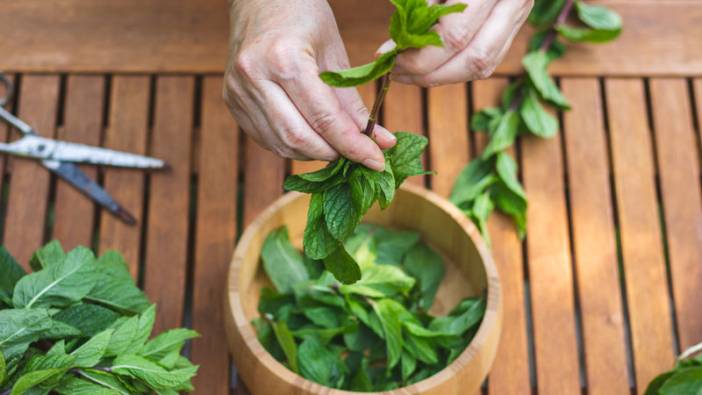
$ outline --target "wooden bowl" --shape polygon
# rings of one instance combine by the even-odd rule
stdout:
[[[482,294],[487,288],[487,309],[479,330],[470,344],[454,362],[435,375],[413,385],[382,393],[397,395],[421,394],[452,395],[479,393],[479,389],[494,359],[501,329],[502,313],[500,283],[496,268],[489,252],[473,224],[452,204],[434,193],[408,184],[398,191],[391,206],[383,211],[374,206],[365,217],[364,221],[402,229],[411,229],[421,233],[423,240],[444,256],[446,267],[446,276],[439,289],[432,312],[436,314],[446,314],[461,298]],[[257,307],[261,288],[270,284],[260,264],[260,252],[264,241],[269,232],[283,225],[287,225],[291,240],[297,247],[301,247],[309,196],[297,193],[288,193],[268,208],[246,229],[236,248],[229,272],[225,316],[230,350],[239,373],[253,395],[310,395],[314,394],[337,395],[356,393],[329,388],[305,379],[289,370],[272,357],[258,341],[250,320],[258,316]]]

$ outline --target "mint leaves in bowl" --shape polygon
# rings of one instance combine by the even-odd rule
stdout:
[[[462,394],[478,390],[495,355],[501,322],[499,279],[490,255],[473,226],[455,207],[435,194],[417,187],[405,186],[397,191],[393,204],[383,210],[374,206],[351,237],[346,240],[345,247],[360,266],[361,279],[353,284],[343,284],[323,269],[323,263],[307,258],[301,251],[309,197],[296,193],[287,194],[268,209],[247,229],[237,247],[230,271],[226,316],[231,351],[240,374],[252,393],[340,394],[357,392]]]

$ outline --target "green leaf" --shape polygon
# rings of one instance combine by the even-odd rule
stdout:
[[[361,278],[361,272],[359,267],[355,260],[348,253],[343,245],[338,245],[337,249],[324,259],[324,263],[327,270],[332,273],[337,280],[344,284],[351,284],[357,281]]]
[[[35,271],[47,268],[52,265],[60,262],[64,260],[66,255],[63,248],[58,240],[53,240],[34,252],[30,260],[30,267]]]
[[[137,379],[142,381],[149,387],[155,390],[175,388],[187,382],[196,374],[197,370],[196,366],[184,368],[168,371],[155,363],[136,355],[121,355],[114,359],[111,371],[116,374],[122,376]]]
[[[358,324],[353,321],[349,321],[346,325],[333,328],[304,327],[300,329],[293,331],[293,335],[299,338],[306,339],[312,337],[316,338],[323,344],[327,344],[334,338],[340,335],[355,332],[358,328]]]
[[[112,329],[108,329],[96,335],[70,354],[75,357],[74,367],[89,368],[95,366],[103,357],[109,344],[113,331]]]
[[[399,303],[390,299],[383,299],[371,304],[380,321],[384,332],[386,344],[387,356],[387,366],[388,370],[392,369],[399,361],[403,345],[402,328],[401,319],[408,314],[407,310]]]
[[[506,214],[511,216],[517,227],[518,234],[521,239],[526,235],[526,225],[527,203],[526,197],[523,195],[517,194],[503,183],[501,183],[494,186],[492,190],[492,200],[497,209]]]
[[[122,395],[123,393],[94,383],[85,379],[72,376],[66,376],[61,382],[61,384],[54,390],[62,395]]]
[[[0,349],[3,353],[6,360],[10,360],[22,354],[26,351],[29,344],[43,338],[47,338],[52,337],[56,333],[55,328],[56,321],[52,320],[48,310],[40,308],[33,309],[12,309],[0,310]]]
[[[500,178],[509,189],[517,195],[523,197],[526,201],[526,195],[517,177],[517,165],[515,160],[508,154],[503,152],[497,155],[496,168],[498,174]]]
[[[98,276],[96,285],[87,296],[86,299],[125,313],[136,314],[144,312],[150,306],[150,302],[143,292],[137,287],[129,272],[128,266],[121,254],[115,251],[107,251],[97,259],[97,268]]]
[[[593,43],[602,43],[614,40],[620,35],[621,30],[602,30],[569,26],[565,24],[557,25],[556,29],[561,36],[573,42],[582,43],[582,42]]]
[[[384,264],[401,265],[404,257],[409,250],[419,241],[420,235],[416,231],[396,230],[386,228],[382,228],[375,232],[375,239],[377,259],[377,263]]]
[[[320,193],[314,193],[311,197],[310,204],[308,210],[307,224],[304,233],[304,238],[303,242],[305,254],[313,259],[324,259],[335,251],[338,247],[339,243],[329,231],[328,231],[324,217],[324,196]]]
[[[106,351],[106,355],[111,356],[115,356],[140,349],[144,344],[151,333],[155,319],[155,305],[153,305],[140,315],[117,321],[114,326],[114,331]]]
[[[361,216],[365,214],[375,201],[376,193],[376,184],[370,180],[373,179],[366,176],[366,172],[371,172],[373,171],[362,166],[361,166],[353,170],[349,179],[352,200],[357,213]]]
[[[18,379],[9,395],[21,395],[26,393],[33,388],[45,382],[56,378],[66,373],[66,369],[60,368],[53,368],[41,370],[33,371],[25,374]]]
[[[301,344],[298,351],[298,355],[299,373],[305,378],[329,387],[338,387],[343,378],[345,371],[345,367],[342,361],[338,355],[327,348],[315,338],[307,338]]]
[[[369,372],[369,363],[367,358],[363,358],[360,366],[352,378],[350,384],[350,390],[353,391],[365,392],[369,392],[373,391],[373,386]]]
[[[430,309],[433,304],[435,296],[439,286],[445,275],[445,270],[442,257],[427,245],[422,243],[414,246],[406,255],[403,262],[403,267],[407,273],[418,280],[420,294],[419,303],[419,307],[426,311]]]
[[[544,27],[554,22],[563,7],[565,3],[565,0],[536,0],[528,19],[531,24],[537,27]]]
[[[484,131],[493,130],[492,125],[494,120],[500,118],[503,114],[501,109],[497,107],[489,107],[481,110],[476,113],[471,117],[470,128],[473,131]]]
[[[578,17],[584,24],[596,30],[617,32],[618,35],[622,28],[622,19],[617,13],[603,6],[588,4],[582,1],[576,1],[575,5]]]
[[[84,336],[91,337],[111,326],[120,316],[118,313],[104,307],[97,305],[84,303],[80,303],[69,307],[58,312],[53,318],[58,321],[62,322],[75,328],[81,331]]]
[[[494,205],[489,192],[485,192],[477,196],[473,205],[468,214],[471,219],[476,225],[480,231],[485,242],[489,245],[490,243],[490,237],[487,224],[488,219],[494,208]]]
[[[400,51],[409,48],[421,48],[428,45],[441,46],[442,42],[438,34],[430,29],[438,22],[440,17],[452,13],[462,12],[468,5],[461,3],[450,5],[437,4],[429,5],[426,0],[390,0],[396,8],[396,12],[392,15],[390,27],[390,35]]]
[[[371,177],[368,177],[376,183],[376,197],[379,202],[379,206],[383,209],[387,208],[394,198],[397,184],[393,172],[391,165],[386,158],[386,169],[382,172],[373,172]]]
[[[12,301],[12,296],[13,290],[17,282],[26,274],[24,270],[16,261],[5,248],[4,246],[0,246],[0,302],[11,305]]]
[[[448,335],[459,336],[463,335],[467,331],[480,323],[484,315],[486,307],[485,298],[482,297],[478,298],[468,298],[463,300],[456,309],[449,316],[438,317],[433,320],[429,326],[430,330],[443,333]]]
[[[656,377],[650,382],[645,391],[644,395],[660,395],[660,389],[669,378],[673,376],[676,372],[674,369],[673,371],[669,371],[661,374]]]
[[[373,61],[364,65],[337,71],[325,71],[320,74],[320,78],[328,85],[335,87],[354,87],[377,79],[391,71],[394,66],[396,57],[399,52],[394,50],[381,55]]]
[[[288,363],[288,367],[294,372],[299,372],[297,354],[297,346],[292,334],[285,321],[277,321],[272,324],[272,328],[275,336],[285,355]]]
[[[83,377],[92,382],[98,384],[103,387],[110,389],[122,395],[130,395],[129,391],[121,381],[114,375],[110,373],[91,369],[80,369],[80,376]]]
[[[437,364],[439,359],[436,348],[426,339],[409,334],[405,337],[403,348],[411,355],[418,360],[430,365]]]
[[[422,155],[428,144],[428,139],[424,136],[408,132],[396,132],[395,136],[397,140],[396,145],[386,151],[386,157],[390,162],[395,181],[395,188],[399,188],[406,178],[416,175],[426,174],[423,167]]]
[[[533,134],[542,138],[549,138],[554,136],[558,130],[558,120],[552,115],[548,113],[542,105],[537,95],[532,89],[528,89],[519,111],[522,119],[528,130]]]
[[[7,366],[6,361],[0,349],[0,388],[2,388],[3,384],[5,381],[7,377]]]
[[[676,372],[662,385],[659,391],[660,395],[697,395],[702,394],[702,367],[694,367],[681,369]]]
[[[330,163],[324,168],[314,172],[300,174],[288,176],[284,182],[284,188],[289,191],[297,191],[307,193],[314,193],[321,192],[342,181],[344,177],[336,177],[342,169],[349,161],[346,158],[342,158]]]
[[[264,242],[261,253],[264,270],[278,291],[283,293],[291,291],[294,284],[308,280],[309,276],[302,257],[299,251],[292,246],[289,239],[287,227],[283,226],[270,232]]]
[[[550,36],[551,31],[550,27],[534,34],[529,41],[528,46],[528,52],[536,51],[540,50],[545,42],[546,38]],[[554,38],[549,47],[546,49],[549,60],[552,61],[560,58],[564,56],[566,51],[566,46],[561,42]]]
[[[416,369],[417,365],[417,359],[407,352],[407,351],[403,351],[401,355],[401,373],[402,381],[405,383]]]
[[[187,340],[199,337],[198,332],[185,328],[175,328],[162,333],[150,340],[138,351],[138,355],[154,360],[158,360],[164,357],[168,354],[174,351],[179,352]]]
[[[352,199],[351,188],[348,184],[340,184],[324,192],[324,217],[327,228],[333,237],[342,242],[351,235],[360,220],[360,215],[356,208]]]
[[[548,73],[547,69],[550,59],[547,53],[543,51],[535,51],[529,53],[522,59],[522,63],[526,70],[530,81],[537,90],[543,99],[563,109],[570,109],[570,105]]]
[[[342,314],[340,310],[331,307],[325,306],[307,308],[303,310],[303,314],[311,321],[315,324],[322,327],[327,328],[335,328],[339,326]]]
[[[407,275],[403,270],[398,267],[390,265],[376,265],[366,268],[362,273],[361,279],[354,284],[340,286],[340,292],[347,294],[356,294],[374,298],[392,297],[398,295],[406,295],[415,283],[415,279]]]
[[[487,159],[482,157],[478,157],[470,162],[462,171],[456,179],[450,197],[450,201],[460,208],[465,209],[469,207],[476,198],[491,185],[497,181],[497,178],[493,172],[494,164],[494,159],[491,158]]]
[[[78,247],[67,254],[64,260],[53,264],[47,268],[23,277],[16,285],[13,297],[13,303],[15,307],[20,308],[43,307],[48,306],[63,307],[79,301],[91,291],[96,283],[97,277],[93,254],[88,248]]]
[[[520,118],[518,113],[512,110],[508,110],[500,119],[495,130],[491,135],[490,141],[482,153],[481,157],[485,159],[489,158],[499,152],[513,145],[518,133]]]

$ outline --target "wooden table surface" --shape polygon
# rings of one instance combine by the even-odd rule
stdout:
[[[620,42],[604,47],[578,47],[553,68],[574,110],[560,114],[562,130],[553,140],[522,138],[514,150],[529,199],[527,239],[519,240],[510,221],[496,214],[490,221],[494,255],[504,286],[505,324],[498,356],[483,392],[490,394],[641,394],[652,377],[671,366],[678,351],[702,339],[702,209],[700,169],[702,101],[702,45],[688,37],[701,30],[702,2],[691,0],[609,0],[625,17],[625,32]],[[137,227],[128,227],[104,213],[32,161],[0,157],[0,241],[23,262],[41,244],[55,237],[68,249],[82,243],[101,251],[118,248],[130,262],[132,272],[158,307],[157,330],[186,324],[203,333],[186,352],[202,367],[195,381],[198,394],[226,394],[244,391],[232,376],[223,330],[222,305],[226,270],[237,238],[246,224],[281,194],[284,176],[320,165],[285,161],[262,149],[238,130],[221,100],[221,67],[216,59],[189,62],[173,54],[165,14],[144,30],[144,46],[118,48],[123,60],[102,57],[111,25],[109,20],[91,35],[79,30],[61,38],[63,55],[48,52],[47,36],[40,27],[12,33],[26,42],[21,48],[5,40],[0,43],[0,66],[9,71],[20,89],[11,109],[47,136],[158,156],[172,163],[171,172],[146,174],[127,170],[87,169],[140,220]],[[437,174],[412,180],[447,196],[458,171],[485,146],[483,136],[468,133],[467,118],[473,111],[496,103],[503,86],[515,72],[523,37],[496,76],[486,81],[428,89],[397,85],[390,90],[382,121],[391,130],[409,130],[426,134],[431,140],[425,163]],[[367,32],[365,38],[383,35],[379,26],[353,30],[350,0],[338,0],[335,6],[355,64],[370,48],[348,32]],[[50,21],[36,0],[1,1],[15,8],[0,15],[16,25]],[[175,63],[157,63],[151,36],[165,42]],[[186,11],[209,10],[222,1],[172,1]],[[211,20],[191,15],[192,31],[212,31]],[[115,8],[139,14],[138,1],[106,1]],[[60,6],[83,10],[96,4],[85,0],[62,0]],[[374,98],[374,86],[360,89],[368,104]],[[0,141],[16,137],[0,124]],[[220,40],[206,45],[224,46],[227,33],[219,30]],[[87,60],[81,42],[98,54]],[[62,21],[90,13],[64,13]],[[193,48],[204,41],[195,39],[183,45]],[[0,21],[0,33],[8,27]]]

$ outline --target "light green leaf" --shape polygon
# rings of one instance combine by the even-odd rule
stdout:
[[[486,306],[485,298],[482,297],[478,298],[470,298],[464,299],[454,311],[449,316],[438,317],[433,320],[429,326],[429,330],[455,336],[460,336],[476,325],[480,323],[484,315]]]
[[[104,387],[114,391],[122,395],[131,395],[129,391],[119,379],[114,374],[106,372],[90,369],[81,369],[78,374],[85,379]]]
[[[437,363],[439,359],[436,348],[426,339],[409,334],[404,339],[403,348],[411,355],[418,360],[426,364],[433,365]]]
[[[58,240],[53,240],[34,252],[30,260],[30,266],[34,271],[38,271],[47,268],[52,265],[62,262],[65,258],[66,255],[63,248]]]
[[[511,216],[517,227],[518,234],[521,239],[526,235],[526,228],[527,200],[525,196],[517,193],[503,182],[502,182],[492,187],[492,200],[497,209],[506,214]]]
[[[476,225],[480,231],[485,242],[490,246],[490,237],[487,223],[488,219],[494,208],[494,205],[489,192],[485,192],[477,196],[473,205],[468,214],[471,219]]]
[[[45,382],[46,381],[54,379],[65,374],[66,369],[56,368],[34,371],[25,374],[19,378],[13,387],[9,395],[21,395],[26,393],[31,389]]]
[[[382,264],[401,265],[406,254],[419,240],[420,236],[418,232],[406,230],[396,230],[388,228],[382,228],[377,230],[374,236],[376,243],[377,259],[377,263]]]
[[[500,119],[495,130],[492,134],[489,143],[485,148],[481,156],[483,159],[487,159],[501,151],[502,151],[513,145],[519,130],[520,117],[518,113],[512,110],[507,110]]]
[[[367,64],[347,69],[336,71],[325,71],[320,74],[320,78],[328,85],[335,87],[354,87],[378,79],[383,75],[391,71],[394,66],[396,57],[399,52],[394,50],[386,53],[380,56],[373,61]]]
[[[343,245],[338,245],[337,249],[324,259],[324,263],[327,270],[333,274],[338,281],[344,284],[351,284],[357,281],[361,278],[361,272],[359,267],[355,260],[348,253]]]
[[[401,355],[401,373],[402,381],[405,383],[416,369],[417,365],[417,359],[410,354],[406,351],[403,351]]]
[[[64,260],[51,265],[47,268],[23,277],[16,285],[13,297],[14,306],[18,308],[44,307],[46,306],[63,307],[79,301],[89,293],[95,285],[97,278],[95,260],[91,251],[83,247],[78,247],[67,254]]]
[[[335,251],[338,247],[339,243],[329,231],[324,218],[324,195],[319,193],[312,194],[308,210],[307,223],[304,233],[304,238],[303,242],[305,254],[313,259],[324,259]]]
[[[374,265],[366,268],[362,273],[361,279],[354,284],[340,286],[340,292],[347,294],[356,294],[374,298],[392,297],[398,295],[406,295],[415,283],[415,279],[407,275],[403,270],[398,267],[390,265]]]
[[[0,351],[0,387],[1,389],[4,382],[7,377],[7,366],[6,361],[1,350]]]
[[[12,296],[13,290],[17,282],[26,274],[24,270],[16,261],[5,248],[4,246],[0,246],[0,303],[4,303],[7,305],[12,305]]]
[[[591,43],[602,43],[614,40],[620,35],[621,30],[602,30],[569,26],[565,24],[557,25],[556,29],[563,37],[571,41],[580,43],[584,42]]]
[[[390,0],[397,9],[391,18],[390,31],[391,37],[396,44],[398,49],[403,50],[409,48],[421,48],[428,45],[441,46],[442,42],[438,34],[430,29],[438,22],[440,17],[452,13],[460,13],[468,6],[463,3],[459,3],[450,5],[438,4],[429,5],[426,0]]]
[[[450,197],[450,201],[460,208],[465,209],[470,208],[475,198],[486,190],[487,188],[498,180],[493,172],[494,162],[493,158],[486,159],[479,157],[470,162],[460,173],[455,182]]]
[[[501,109],[497,107],[488,107],[490,108],[485,108],[472,115],[470,123],[470,129],[473,131],[488,131],[492,129],[493,120],[501,117],[503,113]]]
[[[292,286],[297,283],[308,280],[309,276],[303,261],[303,257],[298,250],[293,247],[289,239],[287,227],[283,226],[269,233],[263,244],[261,255],[262,257],[264,270],[277,290],[284,293],[292,290]]]
[[[498,174],[500,178],[510,190],[519,196],[523,197],[526,201],[526,195],[517,177],[517,165],[515,160],[507,153],[503,152],[497,155],[496,168]]]
[[[409,314],[405,308],[397,302],[391,299],[383,299],[371,304],[381,323],[385,336],[387,355],[387,369],[390,370],[399,362],[403,345],[402,328],[402,318]]]
[[[407,273],[418,280],[420,294],[419,303],[419,307],[426,311],[430,309],[433,304],[435,296],[440,284],[444,277],[445,271],[443,258],[423,242],[414,246],[406,255],[403,262],[403,267]]]
[[[349,179],[352,200],[356,210],[359,214],[361,216],[366,213],[375,201],[376,193],[376,184],[371,181],[373,179],[366,176],[366,172],[371,172],[373,171],[362,166],[358,166],[353,170]]]
[[[278,321],[271,324],[274,334],[286,357],[288,363],[288,367],[293,371],[297,373],[299,370],[297,356],[297,346],[292,334],[285,321]]]
[[[3,353],[6,360],[10,360],[15,357],[22,354],[26,351],[29,344],[42,338],[52,337],[58,331],[54,331],[54,327],[56,323],[51,317],[48,310],[40,308],[33,309],[12,309],[0,310],[0,349]]]
[[[113,326],[114,330],[106,351],[106,356],[116,356],[141,349],[151,333],[155,319],[156,306],[154,304],[140,315],[122,319],[115,322]]]
[[[549,138],[554,136],[558,130],[558,120],[552,115],[548,113],[542,105],[537,95],[532,89],[528,89],[523,102],[520,108],[520,114],[523,121],[529,131],[536,136],[543,138]]]
[[[139,350],[138,355],[154,360],[158,360],[164,357],[168,354],[174,351],[180,351],[186,341],[200,336],[197,331],[185,328],[177,328],[162,333],[150,340]]]
[[[109,344],[113,332],[112,328],[107,330],[100,332],[70,354],[71,356],[75,357],[74,367],[89,368],[95,366],[102,359]]]
[[[578,17],[584,24],[596,30],[611,31],[619,33],[622,27],[622,19],[616,12],[603,6],[591,4],[578,0],[575,5]]]
[[[411,176],[417,175],[428,174],[423,169],[422,155],[428,144],[428,139],[424,136],[408,132],[396,132],[395,136],[397,140],[396,145],[386,151],[386,160],[389,159],[394,177],[396,190],[403,183],[405,179]]]
[[[115,251],[107,251],[97,259],[97,268],[98,276],[96,285],[87,296],[86,299],[117,310],[123,312],[134,314],[142,313],[150,306],[150,302],[144,294],[136,285],[130,274],[127,264],[121,254]]]
[[[197,366],[168,371],[157,364],[139,356],[135,355],[121,355],[114,359],[111,371],[116,374],[122,376],[137,379],[143,381],[146,385],[155,390],[168,389],[177,387],[187,382],[197,373]]]
[[[82,378],[71,376],[66,376],[55,390],[57,392],[62,395],[122,395],[123,393],[97,384]]]
[[[348,162],[348,159],[342,158],[330,163],[324,168],[314,172],[292,175],[287,177],[284,182],[284,188],[289,191],[297,191],[307,193],[318,193],[330,188],[343,180],[343,176],[337,176]]]
[[[335,328],[339,326],[341,317],[343,312],[341,310],[326,306],[315,307],[305,308],[303,311],[304,316],[317,325],[326,328]]]
[[[698,395],[702,394],[702,367],[692,367],[677,370],[661,387],[659,391],[660,395]]]
[[[569,103],[548,73],[547,69],[550,59],[547,53],[543,51],[534,51],[529,53],[522,59],[522,63],[526,70],[530,81],[537,90],[543,99],[563,109],[570,109]]]

